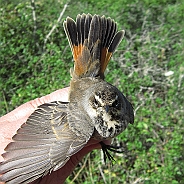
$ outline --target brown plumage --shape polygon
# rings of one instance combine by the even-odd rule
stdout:
[[[57,170],[66,164],[70,157],[76,153],[84,147],[90,139],[97,139],[102,141],[106,139],[110,139],[118,135],[127,127],[128,123],[134,123],[134,117],[132,105],[118,89],[104,80],[104,72],[113,53],[123,37],[124,31],[117,32],[117,24],[110,18],[101,17],[97,15],[83,14],[77,16],[76,22],[72,19],[68,17],[64,23],[64,28],[67,35],[74,59],[74,69],[70,71],[72,78],[70,84],[69,102],[53,102],[41,105],[37,109],[28,119],[26,123],[19,129],[13,138],[14,142],[10,143],[6,148],[6,152],[3,155],[5,161],[0,164],[0,174],[4,174],[0,177],[0,181],[4,181],[8,184],[22,183],[25,184],[42,177],[53,171]],[[104,154],[111,158],[107,151],[108,147],[102,143],[102,147]]]

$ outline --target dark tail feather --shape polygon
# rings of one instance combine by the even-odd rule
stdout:
[[[100,17],[99,15],[92,16],[88,14],[77,15],[76,22],[72,19],[68,17],[64,23],[64,27],[68,38],[75,62],[74,67],[74,71],[72,74],[72,78],[90,77],[88,76],[94,77],[99,76],[104,77],[104,73],[110,59],[113,53],[121,41],[124,35],[124,30],[117,32],[117,24],[110,18],[105,18],[105,16]]]

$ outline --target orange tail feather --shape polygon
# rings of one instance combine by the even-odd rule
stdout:
[[[110,18],[101,17],[97,15],[92,16],[88,14],[77,15],[76,22],[72,19],[68,17],[64,23],[65,32],[66,32],[69,42],[73,55],[75,63],[74,64],[74,70],[72,76],[77,78],[88,77],[95,77],[99,76],[102,78],[104,77],[104,73],[110,59],[113,53],[121,41],[124,35],[124,30],[117,32],[117,26],[115,22]]]

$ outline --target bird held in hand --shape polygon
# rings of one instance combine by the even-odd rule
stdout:
[[[114,86],[104,80],[104,73],[112,54],[121,41],[124,35],[124,30],[117,32],[117,25],[111,18],[101,17],[97,15],[83,14],[77,16],[76,21],[68,17],[64,23],[64,27],[73,54],[74,62],[74,69],[71,70],[71,75],[70,90],[68,102],[57,101],[41,105],[35,111],[21,127],[13,138],[13,142],[7,146],[3,155],[5,161],[0,164],[0,172],[2,175],[0,179],[8,184],[22,183],[26,184],[44,176],[53,171],[55,171],[64,166],[69,159],[73,155],[83,148],[90,139],[96,139],[101,141],[113,138],[123,132],[129,123],[133,124],[134,120],[133,108],[131,104],[121,92]],[[107,153],[107,149],[102,141],[102,146],[105,155],[111,158]]]

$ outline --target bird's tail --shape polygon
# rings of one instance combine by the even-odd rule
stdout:
[[[111,18],[107,18],[104,16],[100,17],[99,15],[81,14],[83,15],[78,14],[76,20],[76,22],[72,19],[69,16],[64,23],[64,28],[69,41],[75,63],[74,64],[74,69],[71,73],[73,79],[76,79],[86,77],[95,77],[99,76],[104,79],[104,72],[113,53],[121,41],[124,35],[124,30],[117,32],[117,24]]]

